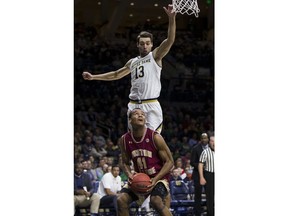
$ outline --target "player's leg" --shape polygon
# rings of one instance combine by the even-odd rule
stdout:
[[[170,209],[171,203],[171,196],[169,192],[166,197],[165,197],[163,201],[164,201],[165,207],[166,205],[168,209]]]
[[[129,207],[132,202],[138,200],[138,198],[130,189],[126,188],[122,188],[121,192],[120,193],[117,198],[117,207],[118,205],[117,214],[119,216],[125,216],[129,215]]]
[[[154,130],[160,134],[162,130],[163,116],[162,109],[160,104],[157,100],[156,102],[148,103],[144,103],[143,106],[143,110],[146,114],[146,121],[147,127]]]
[[[133,109],[138,108],[145,112],[146,116],[146,126],[151,129],[154,130],[160,134],[162,130],[163,116],[162,109],[160,104],[158,101],[154,101],[156,102],[137,104],[131,103],[128,103],[127,119],[128,125],[128,130],[132,128],[130,124],[129,123],[129,114]]]
[[[172,214],[170,211],[170,205],[169,193],[168,186],[163,183],[164,182],[160,182],[156,184],[151,193],[150,202],[152,206],[157,212],[159,215],[164,216],[172,216]]]

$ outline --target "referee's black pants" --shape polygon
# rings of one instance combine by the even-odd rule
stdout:
[[[194,215],[197,216],[201,216],[202,210],[202,191],[203,187],[200,183],[200,180],[198,171],[194,170],[192,176],[192,177],[194,184],[194,204]]]
[[[214,199],[215,201],[214,192],[214,173],[206,171],[204,171],[204,177],[206,181],[205,190],[206,195],[207,211],[207,216],[214,216]]]

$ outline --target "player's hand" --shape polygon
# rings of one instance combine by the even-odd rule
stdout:
[[[151,184],[147,186],[148,190],[147,188],[147,193],[150,193],[154,187],[156,183],[157,182],[153,179],[155,178],[151,178],[150,180]]]
[[[92,74],[88,72],[83,72],[82,75],[85,80],[92,80]]]
[[[173,6],[172,4],[169,4],[167,8],[165,7],[163,7],[163,8],[168,16],[170,16],[174,15],[175,17],[176,13],[175,11],[174,13]]]
[[[131,173],[129,174],[128,179],[128,185],[130,186],[134,176],[136,173],[137,172],[133,173],[134,174]]]

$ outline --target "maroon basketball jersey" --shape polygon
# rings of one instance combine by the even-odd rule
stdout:
[[[148,128],[147,129],[145,134],[139,142],[135,141],[131,132],[127,132],[124,136],[124,147],[126,150],[129,156],[132,160],[134,164],[134,168],[136,172],[141,172],[145,173],[151,177],[151,178],[157,175],[163,166],[163,162],[161,160],[154,142],[153,135],[156,132]],[[163,177],[163,178],[168,180],[169,176],[169,172],[167,175]]]

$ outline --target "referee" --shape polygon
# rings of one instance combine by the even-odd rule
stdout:
[[[207,216],[214,216],[214,170],[215,172],[214,163],[214,136],[211,136],[209,142],[209,148],[208,148],[204,150],[203,151],[200,156],[198,168],[200,179],[200,183],[201,185],[205,185],[206,198],[207,208]]]

